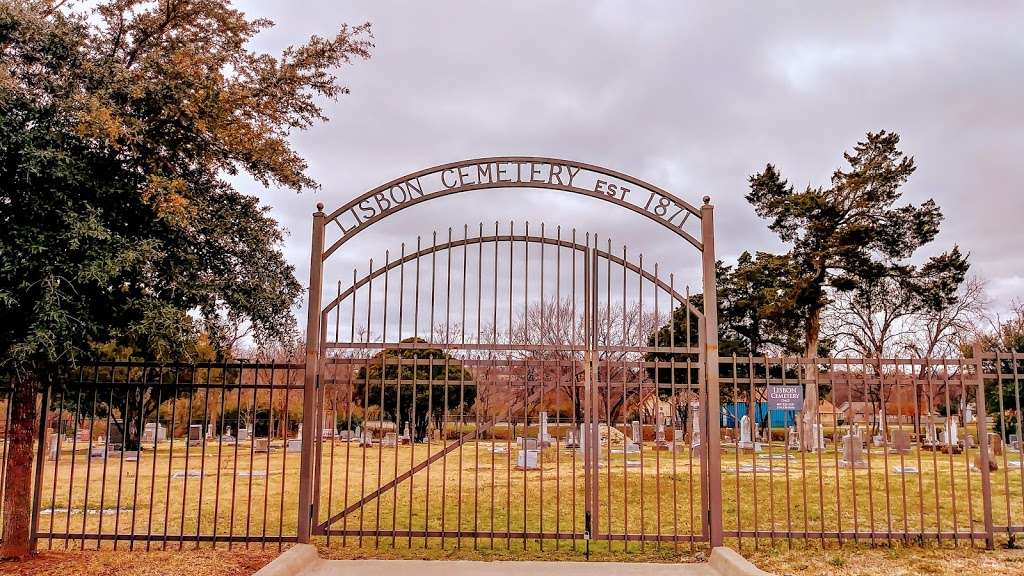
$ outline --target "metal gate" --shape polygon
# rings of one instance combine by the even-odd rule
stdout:
[[[321,204],[313,216],[306,354],[303,413],[313,430],[302,436],[302,482],[299,492],[298,541],[307,541],[313,534],[350,541],[447,543],[530,544],[602,541],[606,545],[657,542],[722,543],[713,207],[707,198],[699,209],[667,191],[620,172],[584,163],[541,157],[491,157],[434,166],[380,185],[326,215]],[[482,225],[420,239],[340,282],[332,295],[323,283],[325,262],[348,241],[380,220],[420,203],[458,193],[500,188],[535,188],[583,195],[638,213],[680,238],[700,253],[702,315],[674,279],[602,237],[543,227]]]
[[[577,234],[517,232],[512,224],[506,231],[466,230],[407,249],[341,284],[323,313],[321,325],[322,363],[318,388],[312,533],[362,544],[464,543],[546,545],[546,541],[695,542],[707,539],[705,454],[700,438],[702,316],[676,288],[672,277],[660,277],[658,267],[631,260],[625,246],[613,253],[611,242]]]

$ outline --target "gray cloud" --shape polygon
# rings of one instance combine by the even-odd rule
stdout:
[[[342,71],[353,94],[327,106],[332,122],[293,136],[296,148],[310,161],[310,172],[324,187],[315,194],[262,189],[251,181],[238,179],[240,188],[260,195],[291,234],[285,248],[301,279],[307,278],[310,217],[318,200],[333,208],[381,183],[426,166],[471,157],[521,154],[560,157],[603,165],[652,182],[696,204],[707,193],[716,205],[718,255],[728,260],[744,250],[776,250],[782,247],[743,199],[747,176],[773,161],[794,184],[824,183],[847,149],[868,130],[889,129],[902,134],[904,150],[915,156],[920,167],[905,190],[909,202],[935,197],[947,215],[942,233],[928,253],[959,245],[971,253],[975,273],[989,279],[992,296],[1002,305],[1024,292],[1024,203],[1017,189],[1024,176],[1019,158],[1024,132],[1023,100],[1024,38],[1018,32],[1024,11],[1019,5],[943,3],[860,3],[854,7],[820,3],[484,2],[461,3],[285,2],[265,0],[240,3],[251,16],[271,17],[278,26],[257,38],[256,48],[277,51],[314,33],[329,35],[341,22],[373,21],[377,47],[373,59]],[[609,236],[696,283],[697,254],[681,240],[636,215],[587,198],[557,192],[479,191],[425,203],[372,227],[332,261],[328,280],[350,278],[352,268],[431,231],[498,219],[559,224]]]

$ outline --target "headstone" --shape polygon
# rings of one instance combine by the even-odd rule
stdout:
[[[899,429],[894,429],[891,433],[891,442],[890,453],[899,454],[910,454],[911,442],[910,433],[905,430]]]
[[[549,446],[554,444],[554,440],[549,433],[548,413],[545,411],[540,411],[539,416],[538,439],[542,446]]]
[[[250,436],[251,436],[250,432],[248,428],[239,428],[237,432],[237,441],[242,442],[250,440]]]
[[[799,450],[801,446],[800,439],[795,426],[790,426],[787,430],[787,445],[789,449],[794,450],[792,449]]]
[[[927,446],[931,446],[937,443],[938,439],[937,428],[932,415],[929,414],[925,423],[925,435],[924,444]]]
[[[107,449],[105,445],[98,445],[90,447],[90,458],[105,458]]]
[[[750,418],[745,413],[740,420],[740,438],[737,446],[740,449],[749,449],[753,448],[753,444],[751,435]]]
[[[990,448],[988,456],[988,467],[990,471],[994,471],[998,470],[998,460],[992,453]],[[982,468],[982,460],[981,462],[982,453],[978,452],[980,453],[974,458],[974,467],[979,470]]]
[[[639,444],[643,442],[642,436],[642,432],[640,422],[637,420],[633,420],[631,423],[631,441],[635,444]]]
[[[296,437],[286,441],[286,452],[302,452],[302,426],[301,422],[298,426],[298,431]]]
[[[566,433],[564,444],[563,444],[566,449],[575,449],[579,448],[579,442],[576,430],[575,428],[570,428]]]
[[[120,446],[119,445],[123,444],[123,421],[119,419],[111,419],[107,432],[108,438],[106,443]]]
[[[1008,437],[1008,448],[1014,451],[1020,451],[1021,446],[1020,445],[1019,434],[1010,434]]]
[[[863,457],[863,451],[862,440],[857,436],[848,435],[842,438],[842,458],[839,464],[843,468],[854,469],[867,468],[867,463]]]
[[[974,404],[967,404],[964,415],[964,424],[968,425],[974,422]]]
[[[812,451],[823,451],[826,447],[826,442],[823,429],[821,425],[815,422],[812,426],[812,437],[816,442],[812,447]]]
[[[993,455],[998,456],[1002,456],[1004,452],[1002,439],[1000,435],[995,433],[989,433],[988,436],[989,445],[992,451]]]
[[[206,438],[211,440],[214,436],[214,430],[212,422],[208,422],[207,425],[206,434]]]
[[[529,470],[539,469],[539,456],[540,452],[539,449],[533,448],[527,448],[518,450],[516,461],[516,466],[518,469]],[[534,438],[530,440],[535,442]],[[536,444],[531,445],[536,446]]]
[[[964,447],[967,449],[972,449],[976,447],[977,443],[975,437],[971,434],[967,434],[964,440]]]
[[[80,428],[76,433],[76,441],[80,443],[89,443],[91,436],[90,430],[87,428]]]
[[[664,423],[662,415],[659,409],[656,415],[655,444],[656,449],[660,450],[664,450],[668,448],[668,444],[666,440]],[[696,418],[691,419],[691,443],[696,441],[695,445],[699,445],[699,425]]]
[[[142,439],[143,444],[151,444],[155,442],[161,442],[166,441],[166,427],[162,424],[151,422],[145,424]]]
[[[958,424],[956,418],[947,418],[945,440],[944,438],[946,444],[955,446],[959,445],[958,428]]]
[[[47,436],[47,446],[48,460],[53,461],[57,459],[60,443],[59,434],[52,433],[52,430]]]
[[[257,453],[267,453],[269,450],[269,442],[268,438],[254,438],[253,443],[253,451]]]
[[[386,432],[383,437],[381,443],[383,447],[396,447],[398,444],[398,435],[394,432]]]
[[[698,448],[700,445],[700,412],[695,408],[691,408],[690,413],[690,420],[691,424],[690,431],[690,448]]]
[[[755,453],[761,451],[761,443],[752,441],[754,426],[749,416],[745,414],[740,421],[740,439],[737,445],[738,449],[744,453]]]
[[[199,446],[202,442],[202,426],[198,424],[190,424],[188,432],[188,444],[191,446]]]

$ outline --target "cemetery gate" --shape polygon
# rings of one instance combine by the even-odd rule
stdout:
[[[316,535],[347,542],[512,544],[605,541],[609,545],[656,542],[722,543],[718,416],[719,410],[713,210],[707,198],[699,209],[667,192],[630,176],[592,165],[548,158],[499,156],[440,165],[396,179],[370,191],[327,215],[319,204],[313,220],[303,413],[313,416],[302,439],[298,540]],[[672,231],[701,255],[703,306],[695,307],[687,289],[639,254],[605,237],[571,228],[571,223],[488,223],[438,231],[393,247],[363,270],[341,275],[336,285],[324,283],[325,263],[360,231],[407,207],[460,192],[519,187],[570,192],[596,198],[640,214]]]

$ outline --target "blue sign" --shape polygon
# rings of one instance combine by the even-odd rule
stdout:
[[[803,387],[800,385],[769,385],[767,389],[767,394],[768,406],[770,410],[793,411],[798,411],[803,409]]]

